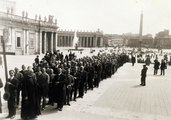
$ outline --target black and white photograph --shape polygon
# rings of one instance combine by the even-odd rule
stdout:
[[[171,0],[0,0],[0,120],[171,120],[171,11]]]

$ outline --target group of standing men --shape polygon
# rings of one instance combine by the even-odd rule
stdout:
[[[20,91],[21,93],[21,119],[32,119],[36,117],[41,114],[41,110],[45,110],[46,105],[54,105],[56,102],[56,109],[62,112],[63,105],[70,105],[70,101],[76,101],[77,98],[83,98],[84,94],[89,90],[93,90],[96,86],[98,89],[100,81],[101,81],[112,76],[117,70],[121,66],[126,62],[130,60],[127,55],[123,53],[122,54],[108,53],[100,53],[96,56],[88,57],[88,56],[81,58],[77,59],[75,54],[70,52],[69,55],[64,55],[58,51],[54,51],[54,53],[48,51],[45,56],[40,61],[38,55],[36,59],[35,57],[35,62],[33,63],[33,67],[30,66],[26,68],[23,64],[20,72],[18,68],[9,71],[10,77],[7,81],[5,85],[5,92],[4,97],[8,102],[9,116],[8,114],[7,118],[14,118],[16,113],[16,107],[20,102]],[[48,102],[47,100],[48,97]],[[5,97],[6,94],[6,98]]]
[[[167,65],[163,58],[161,61],[161,63],[159,62],[157,58],[154,60],[154,75],[157,75],[158,73],[158,69],[162,70],[161,71],[160,75],[165,75],[165,70],[167,67]]]

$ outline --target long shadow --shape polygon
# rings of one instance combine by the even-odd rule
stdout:
[[[133,86],[131,87],[133,88],[135,88],[144,87],[140,85],[135,85]]]
[[[45,110],[40,112],[42,113],[42,115],[50,114],[57,113],[59,111],[55,109],[55,106],[47,106]]]

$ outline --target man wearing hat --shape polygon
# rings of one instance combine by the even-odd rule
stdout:
[[[145,86],[146,84],[146,73],[148,69],[146,66],[147,65],[143,65],[143,69],[141,71],[141,84],[139,85]]]

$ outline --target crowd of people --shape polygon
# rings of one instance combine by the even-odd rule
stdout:
[[[71,51],[69,54],[63,55],[63,53],[59,51],[52,52],[47,52],[44,57],[40,60],[39,56],[36,57],[34,61],[33,66],[28,66],[22,65],[22,69],[21,71],[17,68],[9,71],[10,78],[7,81],[5,85],[5,93],[3,97],[8,101],[8,106],[9,114],[6,118],[14,118],[16,113],[16,107],[20,105],[21,101],[21,118],[25,120],[26,119],[32,119],[36,117],[41,114],[41,111],[46,109],[47,105],[52,105],[57,111],[62,111],[64,105],[70,106],[70,101],[75,101],[79,98],[83,98],[85,93],[90,90],[92,90],[99,87],[99,83],[103,80],[111,77],[117,70],[120,67],[125,63],[129,61],[129,57],[125,53],[117,54],[113,52],[106,53],[100,52],[98,54],[91,57],[85,56],[87,57],[79,58],[73,53]]]
[[[149,54],[148,52],[146,53],[137,53],[135,54],[131,53],[131,62],[133,67],[136,61],[139,63],[144,63],[146,66],[150,66],[151,62],[152,63],[154,64],[153,69],[154,67],[154,75],[157,75],[158,73],[159,68],[161,72],[160,71],[160,75],[165,75],[165,70],[167,69],[167,65],[171,65],[171,55],[170,57],[170,61],[167,54],[162,55],[164,54],[156,55],[158,54],[154,52]],[[144,55],[144,59],[143,57]],[[160,56],[160,60],[159,58]],[[161,63],[160,61],[161,59]]]

